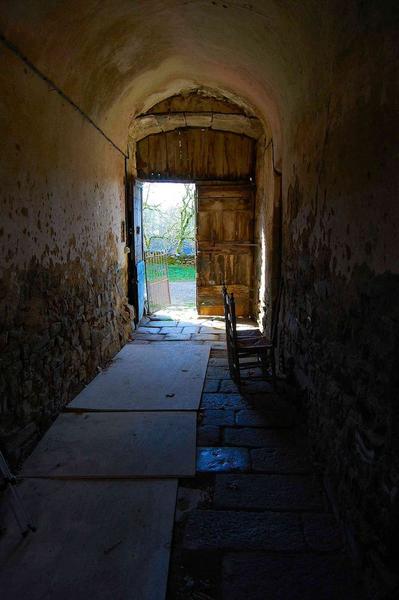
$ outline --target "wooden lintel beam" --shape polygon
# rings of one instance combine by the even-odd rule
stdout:
[[[261,122],[256,118],[240,114],[230,113],[198,112],[199,113],[181,112],[174,113],[152,114],[137,117],[133,122],[130,132],[131,137],[133,141],[138,141],[150,135],[158,133],[166,132],[186,127],[208,128],[210,129],[235,133],[246,135],[257,140],[264,132]]]

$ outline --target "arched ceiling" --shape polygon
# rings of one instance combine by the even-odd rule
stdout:
[[[4,37],[15,45],[34,65],[53,81],[122,147],[126,147],[127,129],[133,117],[147,110],[157,102],[185,89],[205,87],[217,90],[229,98],[250,108],[269,126],[277,145],[281,142],[283,123],[299,97],[303,97],[315,58],[322,60],[320,42],[328,16],[327,6],[334,2],[315,0],[260,0],[250,3],[234,0],[57,0],[15,0],[2,3],[0,26]]]

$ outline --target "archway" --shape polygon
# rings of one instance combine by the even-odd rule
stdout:
[[[158,103],[132,121],[129,137],[129,159],[128,167],[131,187],[135,178],[156,181],[192,181],[198,184],[197,215],[197,240],[199,256],[198,309],[201,314],[224,314],[221,299],[222,282],[234,287],[238,303],[238,315],[243,316],[254,315],[266,329],[271,324],[273,299],[279,284],[280,268],[280,220],[275,218],[280,209],[280,185],[276,184],[272,141],[259,120],[247,105],[235,102],[215,90],[199,88],[184,91]],[[131,278],[139,284],[138,274],[141,268],[134,256],[134,243],[131,258]],[[258,270],[263,272],[263,282],[259,284]],[[133,222],[127,230],[136,231]],[[135,210],[130,208],[130,214],[134,216]]]

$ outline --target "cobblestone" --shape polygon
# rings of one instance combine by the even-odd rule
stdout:
[[[291,511],[321,511],[325,509],[326,504],[320,484],[314,476],[292,475],[260,475],[248,474],[238,475],[220,475],[216,477],[214,504],[215,508],[240,509],[253,509]],[[317,531],[317,525],[320,529],[321,534],[323,527],[327,530],[328,526],[324,521],[319,522],[315,514],[315,520],[310,522],[311,532]]]
[[[185,531],[183,546],[184,550],[259,550],[296,552],[305,550],[305,545],[300,518],[297,514],[272,512],[264,513],[204,510],[194,510],[189,516]]]
[[[223,573],[222,598],[228,600],[360,600],[365,598],[356,587],[346,558],[342,553],[331,556],[304,555],[296,556],[272,555],[264,553],[237,553],[226,555],[223,561]]]
[[[197,450],[197,472],[233,472],[249,470],[250,463],[248,450],[244,448],[204,447]]]
[[[207,393],[204,393],[202,397],[202,402],[201,406],[204,408],[247,408],[247,403],[240,394]]]
[[[203,319],[179,321],[176,317],[173,322],[151,321],[151,329],[162,328],[161,333],[139,333],[137,343],[171,339],[211,345],[211,354],[198,417],[197,444],[197,476],[179,485],[173,550],[170,565],[168,600],[191,598],[231,600],[360,600],[347,558],[343,553],[343,541],[321,483],[315,473],[304,432],[294,406],[278,391],[274,391],[269,381],[245,379],[240,392],[231,380],[228,368],[222,322]],[[255,372],[249,369],[247,375],[252,378]]]

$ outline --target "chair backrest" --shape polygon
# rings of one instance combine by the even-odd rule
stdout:
[[[229,294],[226,287],[223,285],[223,292],[224,308],[225,318],[226,336],[228,341],[235,343],[237,337],[236,328],[236,321],[235,302],[233,293]]]

